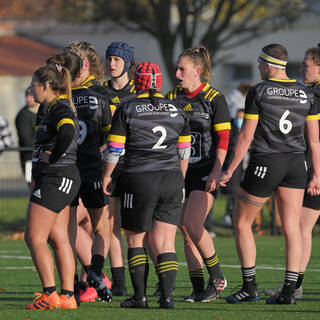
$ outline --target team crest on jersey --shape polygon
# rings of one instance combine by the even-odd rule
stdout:
[[[184,111],[192,111],[193,110],[191,104],[189,104],[184,107]]]
[[[115,103],[120,103],[120,100],[117,95],[116,97],[112,99],[112,102]]]

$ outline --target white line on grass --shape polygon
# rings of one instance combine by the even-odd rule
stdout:
[[[256,266],[256,269],[267,270],[281,270],[281,271],[285,270],[285,267],[277,266],[268,266],[263,265],[259,266]],[[14,256],[4,255],[0,255],[0,258],[5,259],[14,259],[27,260],[31,260],[31,256]],[[26,267],[12,266],[10,267],[0,267],[1,270],[20,269],[34,269],[34,267]],[[241,269],[241,265],[232,265],[223,264],[220,266],[224,268]],[[308,272],[320,272],[320,269],[307,269]],[[181,262],[177,264],[181,265],[179,266],[187,266],[186,262]]]

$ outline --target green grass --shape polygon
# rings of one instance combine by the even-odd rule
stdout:
[[[229,319],[300,319],[319,319],[320,313],[320,293],[319,282],[320,270],[319,266],[320,254],[320,239],[314,236],[313,251],[303,285],[304,299],[293,306],[271,306],[265,304],[265,297],[262,292],[262,288],[276,286],[283,281],[284,270],[284,242],[282,237],[275,237],[265,236],[256,238],[257,246],[257,278],[262,300],[258,302],[239,305],[230,305],[225,302],[224,298],[231,293],[234,288],[241,284],[241,274],[231,230],[216,226],[221,220],[224,214],[225,204],[225,197],[220,197],[217,201],[213,216],[214,228],[218,235],[214,241],[224,273],[228,281],[228,287],[215,302],[190,304],[182,302],[183,297],[191,293],[191,285],[189,280],[183,252],[183,237],[178,233],[176,243],[179,267],[174,295],[175,301],[175,310],[158,310],[157,298],[151,297],[157,282],[153,267],[150,264],[150,272],[147,292],[149,304],[149,310],[126,310],[119,307],[122,297],[115,297],[111,303],[104,303],[100,302],[84,304],[77,310],[31,311],[24,310],[24,306],[30,302],[35,291],[41,291],[40,281],[29,256],[29,252],[23,241],[4,240],[4,236],[0,242],[0,288],[6,289],[6,292],[0,292],[0,319],[92,319],[169,319]],[[0,212],[0,229],[2,235],[15,231],[23,230],[26,208],[28,199],[6,199],[6,205],[10,210]],[[264,209],[265,226],[269,225],[270,218],[268,212]],[[131,294],[132,292],[129,274],[127,274],[127,285]],[[104,270],[110,277],[110,271],[108,262]],[[268,267],[280,268],[280,270],[268,269]],[[0,208],[4,200],[0,199]]]
[[[156,277],[152,266],[150,271],[147,294],[150,308],[146,310],[128,310],[118,307],[122,297],[115,297],[111,303],[104,303],[100,302],[83,304],[78,310],[66,310],[38,312],[24,310],[24,306],[31,301],[34,292],[41,289],[40,282],[34,269],[9,269],[17,267],[24,268],[34,266],[29,258],[29,253],[23,241],[0,241],[0,287],[8,291],[0,293],[0,319],[58,319],[90,319],[94,318],[131,319],[165,319],[169,318],[180,319],[284,319],[319,319],[320,310],[319,299],[319,256],[320,242],[318,238],[314,239],[313,254],[309,266],[310,271],[306,273],[304,284],[304,299],[293,306],[271,306],[265,304],[265,298],[261,292],[262,298],[259,302],[240,305],[228,305],[223,298],[230,294],[233,288],[241,283],[241,272],[237,266],[239,263],[237,258],[233,239],[229,237],[222,237],[214,240],[228,282],[228,287],[217,301],[208,303],[196,303],[190,304],[182,302],[183,297],[191,293],[191,286],[189,281],[183,253],[183,243],[182,236],[178,234],[176,243],[179,262],[179,268],[174,295],[176,303],[174,310],[159,310],[156,298],[152,297],[156,282]],[[280,270],[266,270],[265,267],[283,267],[284,243],[282,237],[258,237],[257,242],[257,277],[260,289],[267,287],[274,287],[282,281],[284,271]],[[127,273],[127,284],[131,294],[130,278]],[[108,264],[105,269],[106,273],[110,275]],[[11,260],[2,256],[12,256]]]

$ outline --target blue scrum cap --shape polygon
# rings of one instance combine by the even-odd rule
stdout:
[[[122,58],[124,60],[125,64],[124,69],[122,73],[123,74],[129,70],[133,56],[133,52],[131,48],[126,42],[120,41],[115,41],[117,42],[112,42],[107,48],[106,53],[106,57],[109,56],[118,56]]]

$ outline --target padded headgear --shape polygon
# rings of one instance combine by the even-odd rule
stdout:
[[[161,90],[162,80],[162,76],[161,71],[158,65],[152,62],[143,62],[138,65],[136,69],[134,83],[135,81],[135,87],[137,92],[152,89],[159,91]]]
[[[133,52],[131,48],[126,42],[120,41],[115,41],[117,42],[112,42],[107,48],[106,53],[106,57],[111,56],[116,56],[120,57],[124,60],[125,64],[124,69],[122,73],[123,74],[129,70],[133,56]]]

